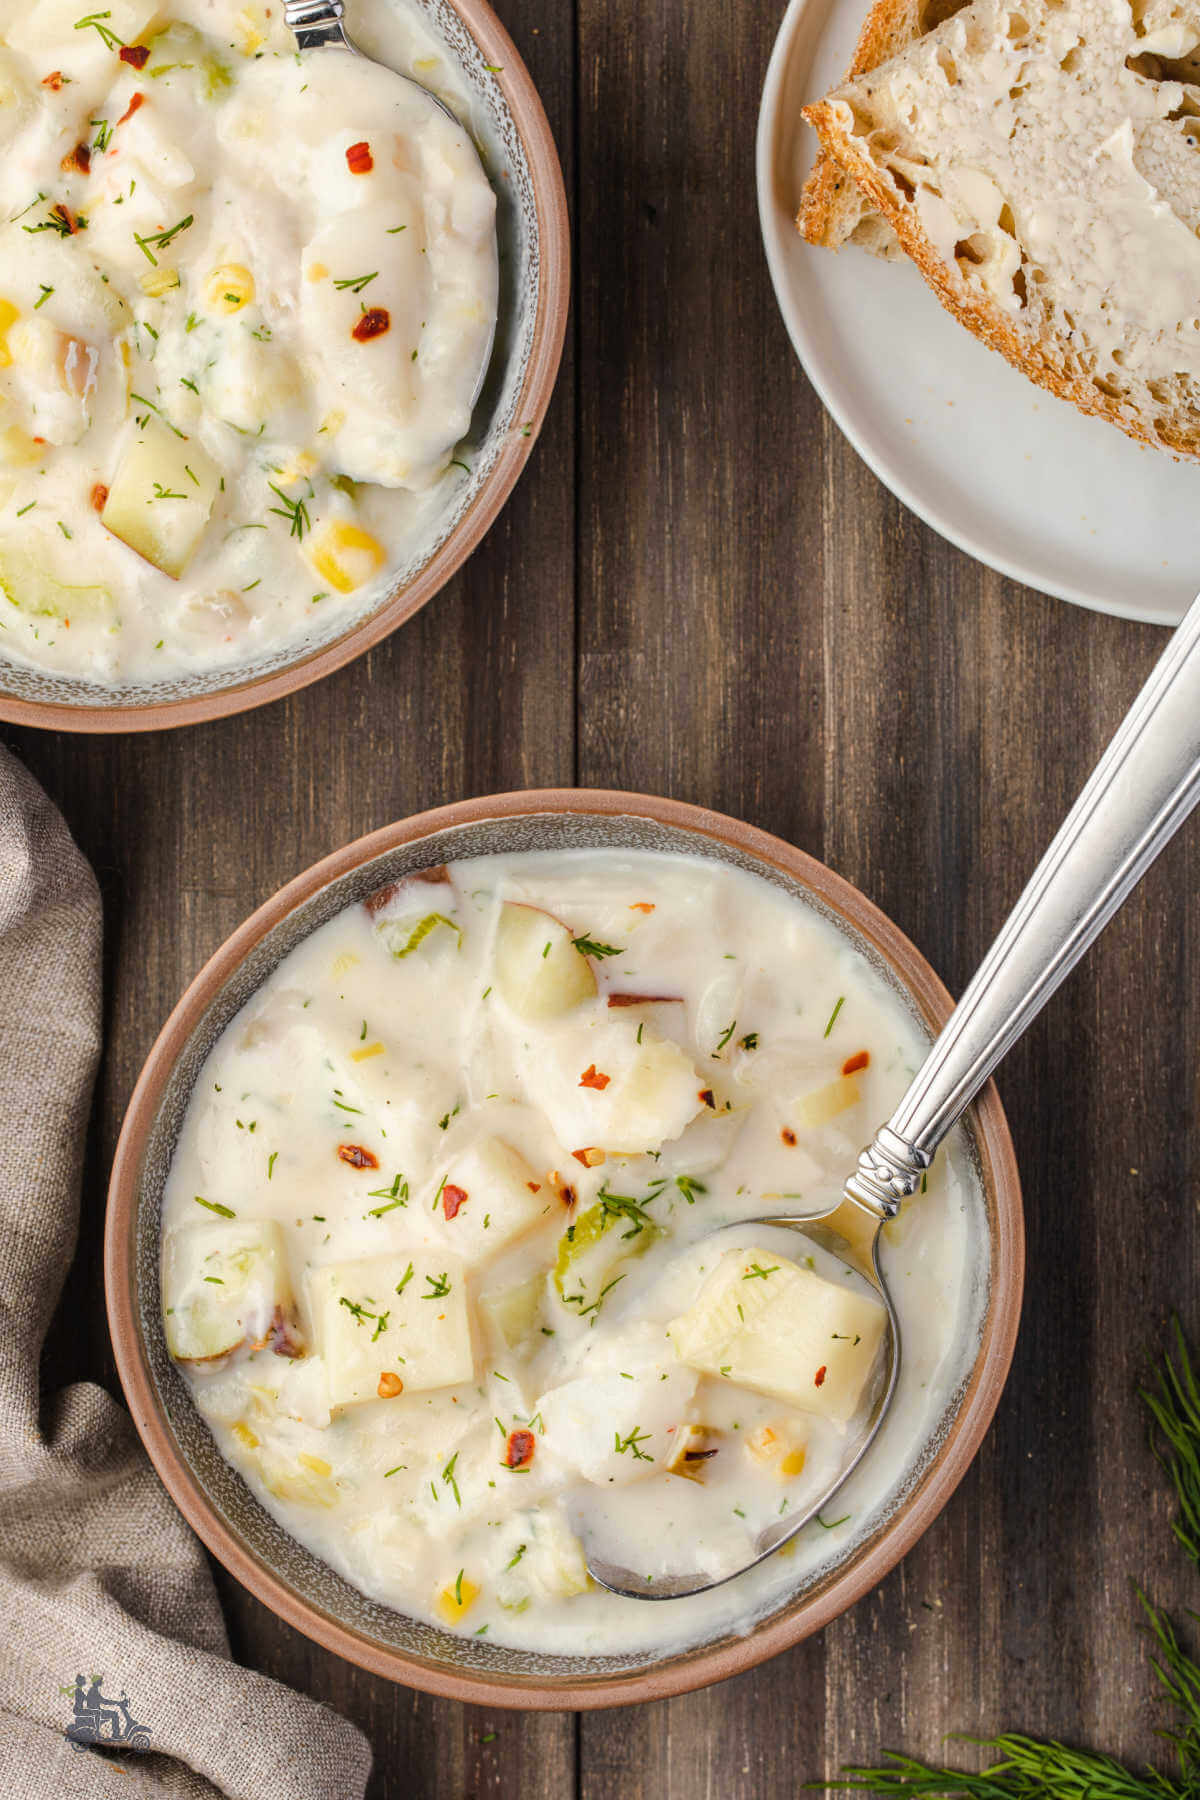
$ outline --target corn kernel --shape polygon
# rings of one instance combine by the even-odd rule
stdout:
[[[382,1042],[377,1041],[351,1054],[351,1061],[358,1063],[372,1058],[384,1052],[384,1046]]]
[[[314,262],[308,266],[305,272],[306,279],[310,282],[315,283],[325,279],[329,276],[330,271],[328,266],[321,262]]]
[[[47,447],[37,445],[30,436],[17,426],[0,426],[0,469],[31,466],[44,460]]]
[[[305,1452],[299,1452],[296,1459],[300,1465],[314,1474],[327,1478],[332,1472],[332,1466],[325,1460]]]
[[[254,302],[256,292],[254,279],[250,270],[243,265],[227,264],[215,268],[207,277],[204,288],[205,302],[214,311],[230,317]]]
[[[480,1586],[461,1575],[458,1580],[442,1589],[436,1598],[436,1611],[447,1624],[454,1624],[460,1621],[481,1593]]]
[[[263,47],[267,40],[257,17],[249,8],[236,15],[234,23],[240,38],[238,47],[244,56],[250,57]]]
[[[7,341],[8,331],[20,316],[19,309],[6,299],[0,298],[0,367],[10,366],[13,359]]]
[[[747,1453],[763,1466],[771,1467],[780,1479],[791,1479],[802,1473],[806,1459],[806,1446],[796,1431],[786,1425],[775,1426],[765,1423],[743,1439]]]
[[[320,579],[340,594],[347,594],[362,586],[374,576],[385,563],[385,551],[378,541],[360,527],[343,519],[328,522],[311,535],[306,546],[307,559]]]
[[[142,291],[147,297],[154,298],[160,297],[180,286],[180,278],[177,270],[167,267],[160,267],[148,271],[139,277],[139,285]]]
[[[232,1428],[234,1434],[242,1444],[251,1449],[258,1448],[260,1440],[244,1421],[237,1421]]]
[[[286,487],[313,476],[319,465],[318,458],[309,451],[296,451],[277,471],[278,482],[280,486]]]

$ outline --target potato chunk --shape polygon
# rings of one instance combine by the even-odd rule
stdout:
[[[179,437],[151,418],[128,442],[100,518],[109,531],[162,572],[178,580],[188,566],[208,523],[220,480],[220,470],[196,440]]]
[[[506,901],[500,908],[493,951],[495,986],[506,1003],[522,1020],[543,1021],[562,1016],[596,994],[598,984],[588,959],[575,949],[572,934],[562,922],[537,907]]]
[[[409,1252],[326,1266],[309,1272],[308,1289],[316,1347],[326,1362],[330,1405],[335,1408],[377,1399],[383,1374],[398,1375],[405,1393],[469,1382],[475,1370],[463,1263],[451,1254],[414,1249]]]
[[[878,1355],[887,1313],[878,1301],[830,1281],[768,1250],[726,1251],[687,1312],[671,1322],[668,1331],[679,1360],[690,1367],[793,1404],[799,1409],[845,1423],[857,1410]]]
[[[245,1343],[263,1341],[293,1307],[282,1233],[278,1224],[268,1221],[224,1221],[185,1227],[167,1234],[163,1260],[163,1299],[167,1345],[172,1356],[181,1361],[206,1361],[224,1356]]]
[[[534,1178],[533,1171],[516,1150],[498,1138],[487,1138],[464,1152],[450,1163],[437,1203],[436,1215],[444,1225],[444,1238],[468,1268],[476,1268],[542,1221],[556,1201],[551,1189]]]

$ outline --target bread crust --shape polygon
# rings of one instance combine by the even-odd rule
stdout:
[[[972,288],[945,263],[921,228],[915,208],[905,201],[892,181],[864,154],[857,141],[841,127],[829,98],[805,106],[803,115],[816,131],[826,153],[852,178],[869,202],[887,219],[902,247],[948,312],[976,336],[1039,386],[1072,403],[1085,414],[1102,418],[1118,427],[1135,441],[1188,458],[1200,457],[1200,447],[1167,417],[1162,430],[1150,430],[1145,421],[1087,382],[1072,377],[1015,332],[999,305],[988,295]]]
[[[803,190],[795,224],[803,237],[811,243],[836,251],[852,238],[873,254],[894,260],[904,254],[884,218],[873,215],[865,195],[823,146]],[[958,10],[967,0],[927,0],[923,9],[921,0],[875,0],[860,33],[845,80],[854,80],[901,53],[930,28],[936,7],[937,22]],[[854,238],[861,224],[873,227]]]

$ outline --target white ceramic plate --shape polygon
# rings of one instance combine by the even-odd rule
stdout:
[[[850,247],[837,255],[804,244],[793,226],[802,183],[815,154],[815,136],[799,117],[801,105],[837,84],[848,65],[869,0],[790,0],[768,69],[758,124],[757,177],[761,226],[774,287],[792,343],[821,399],[860,455],[892,492],[943,536],[1007,576],[1083,606],[1148,622],[1176,623],[1200,585],[1200,467],[1136,445],[1113,427],[1036,388],[949,317],[910,265],[884,263]]]

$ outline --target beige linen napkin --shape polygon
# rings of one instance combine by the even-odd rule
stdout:
[[[154,1475],[125,1411],[94,1384],[80,1383],[43,1398],[39,1392],[39,1356],[76,1242],[79,1185],[92,1081],[99,1052],[101,911],[96,882],[59,816],[20,764],[0,748],[0,1794],[7,1800],[230,1796],[240,1800],[360,1800],[370,1769],[370,1752],[358,1731],[326,1708],[233,1663],[205,1554]],[[148,1749],[98,1753],[68,1741],[79,1674],[89,1697],[94,1676],[122,1731],[131,1719],[148,1732]],[[90,1279],[100,1280],[99,1245],[88,1245]]]

